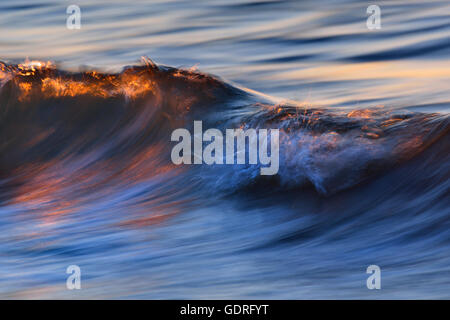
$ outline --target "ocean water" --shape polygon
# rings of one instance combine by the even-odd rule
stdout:
[[[68,1],[0,1],[0,92],[0,299],[34,298],[243,299],[361,299],[450,298],[449,114],[450,108],[450,5],[448,1],[379,1],[382,29],[370,30],[366,26],[368,2],[358,1],[141,1],[77,1],[81,11],[81,30],[66,29]],[[276,177],[259,176],[259,165],[174,165],[170,159],[172,130],[192,126],[194,120],[202,120],[207,128],[280,128],[280,169]],[[66,290],[66,268],[72,264],[81,267],[81,290]],[[381,267],[381,290],[367,290],[368,265]]]

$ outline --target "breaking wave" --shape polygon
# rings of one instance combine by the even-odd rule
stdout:
[[[149,179],[162,172],[166,174],[183,170],[184,178],[200,181],[210,189],[228,191],[243,187],[268,183],[277,191],[311,184],[320,194],[328,194],[354,186],[369,178],[415,157],[435,143],[448,138],[448,116],[437,113],[421,113],[390,109],[380,106],[369,109],[339,110],[307,106],[292,102],[276,102],[263,95],[232,86],[215,77],[192,70],[183,70],[157,65],[147,58],[143,65],[127,67],[120,73],[108,74],[91,71],[72,73],[59,70],[50,63],[33,62],[17,65],[1,64],[2,89],[0,94],[1,158],[1,176],[10,186],[45,170],[56,174],[55,167],[65,172],[61,177],[71,190],[75,182],[66,181],[76,177],[78,187],[91,194],[92,183],[96,186],[96,192],[101,191],[102,182],[108,186],[113,178],[123,183],[135,183]],[[208,128],[280,128],[280,173],[274,178],[260,177],[258,165],[208,166],[177,169],[170,161],[170,134],[175,128],[192,127],[193,120],[203,120]],[[79,180],[81,174],[87,183]]]

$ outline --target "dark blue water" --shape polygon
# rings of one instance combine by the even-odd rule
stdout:
[[[450,298],[449,130],[450,30],[448,1],[410,1],[380,2],[382,27],[378,30],[367,30],[367,3],[356,1],[175,1],[169,2],[143,1],[132,4],[111,1],[79,2],[83,18],[81,30],[66,30],[66,4],[53,1],[1,1],[0,6],[0,122],[0,298],[265,298],[269,299],[340,298]],[[280,128],[280,172],[274,177],[260,177],[258,166],[174,166],[170,160],[170,134],[175,128],[190,127],[194,120],[203,120],[207,126],[218,128]],[[382,268],[382,290],[368,290],[366,268],[374,263]],[[66,290],[67,266],[79,265],[82,273],[82,290]],[[138,66],[122,71],[122,66],[138,64],[139,56],[150,56],[158,65],[146,59]],[[20,65],[26,58],[53,62],[57,65],[30,62]]]

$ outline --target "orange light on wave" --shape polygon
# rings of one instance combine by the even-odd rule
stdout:
[[[399,118],[394,118],[386,120],[385,121],[381,123],[382,128],[383,127],[387,127],[397,123],[401,121],[403,121],[403,119]]]
[[[30,61],[26,60],[23,64],[20,64],[16,67],[22,72],[18,73],[21,75],[25,75],[26,76],[35,74],[36,71],[46,69],[52,69],[55,67],[52,62],[48,61],[49,62],[44,62],[36,60]]]
[[[33,61],[25,62],[16,66],[11,66],[0,63],[0,81],[13,79],[19,90],[19,101],[27,100],[33,93],[42,94],[47,98],[72,97],[84,95],[88,95],[105,98],[116,96],[122,96],[133,99],[141,97],[148,93],[156,94],[156,85],[147,72],[149,69],[138,72],[128,71],[119,74],[107,75],[103,75],[95,71],[91,71],[83,73],[81,78],[70,74],[60,75],[55,72],[56,68],[51,62]]]
[[[349,118],[361,118],[368,119],[372,117],[375,113],[375,111],[373,110],[368,109],[365,109],[361,110],[354,110],[348,113],[347,116]]]
[[[138,98],[150,92],[155,93],[153,82],[150,79],[141,77],[137,75],[126,74],[115,77],[100,79],[97,81],[80,81],[59,77],[47,77],[42,79],[40,84],[36,84],[37,90],[40,90],[47,98],[68,97],[72,97],[86,95],[105,98],[122,95],[128,98]],[[29,86],[25,87],[19,85],[22,99],[26,99],[32,91]]]
[[[23,95],[29,95],[31,91],[32,86],[31,83],[21,82],[23,83],[19,83],[19,87]]]
[[[159,157],[164,151],[165,144],[158,144],[146,148],[125,161],[121,157],[101,160],[88,166],[78,167],[79,163],[84,163],[89,155],[59,157],[47,162],[35,162],[18,167],[14,171],[14,176],[18,178],[19,186],[14,191],[9,200],[11,204],[21,205],[25,209],[23,213],[32,213],[34,218],[45,224],[56,223],[61,219],[67,218],[71,213],[82,210],[86,203],[90,203],[107,198],[121,190],[146,182],[155,182],[154,194],[158,193],[158,187],[162,190],[159,196],[144,197],[138,201],[123,201],[120,205],[128,213],[127,220],[121,226],[147,226],[169,218],[179,212],[178,206],[183,202],[177,202],[175,195],[169,197],[157,181],[167,179],[173,179],[185,169],[164,161]]]

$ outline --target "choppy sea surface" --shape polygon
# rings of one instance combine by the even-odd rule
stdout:
[[[81,30],[66,29],[66,2],[50,1],[0,1],[0,220],[0,299],[60,298],[211,299],[303,299],[358,298],[363,299],[450,298],[450,130],[450,5],[448,1],[379,1],[382,29],[370,30],[366,27],[368,1],[134,1],[77,1],[82,13]],[[192,129],[193,120],[202,120],[205,128],[233,128],[280,129],[280,170],[275,177],[260,176],[258,165],[174,165],[170,159],[172,130],[183,127]],[[81,267],[81,290],[66,290],[66,269],[70,264]],[[381,267],[381,290],[367,290],[368,265]]]

